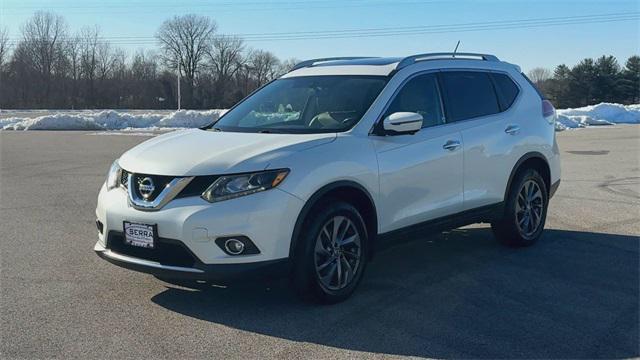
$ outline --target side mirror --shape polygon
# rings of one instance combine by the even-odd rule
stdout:
[[[412,112],[395,112],[384,118],[383,122],[383,126],[384,130],[389,132],[393,134],[403,134],[414,133],[420,130],[423,122],[423,118],[420,114]]]

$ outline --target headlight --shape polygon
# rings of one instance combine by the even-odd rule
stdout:
[[[253,173],[249,173],[234,175],[227,175],[219,178],[202,194],[202,198],[210,202],[216,202],[234,198],[251,194],[267,190],[275,187],[281,183],[289,173],[289,169],[279,169]]]
[[[110,190],[116,188],[120,185],[121,169],[118,163],[118,160],[115,160],[111,166],[108,173],[107,180],[107,189]]]

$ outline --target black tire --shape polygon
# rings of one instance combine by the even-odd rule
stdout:
[[[518,247],[529,246],[535,243],[539,238],[543,232],[546,219],[549,198],[548,197],[548,191],[544,181],[539,173],[533,169],[523,169],[516,174],[508,193],[504,206],[504,217],[491,223],[494,235],[499,241],[508,246]],[[527,195],[528,189],[539,190],[541,204],[538,205],[537,196],[531,196],[532,201],[525,199],[524,202],[520,196]],[[525,219],[528,215],[530,218],[529,222]],[[526,184],[527,190],[523,190]],[[539,222],[536,221],[539,215]]]
[[[345,300],[352,294],[362,278],[367,262],[369,239],[364,221],[356,208],[350,204],[336,199],[329,199],[314,207],[305,221],[295,249],[291,279],[295,289],[302,298],[307,301],[329,304],[337,303]],[[345,244],[343,249],[339,248],[317,250],[318,240],[321,246],[327,242],[331,242],[331,237],[321,233],[325,227],[333,227],[333,221],[344,224],[345,232],[340,240],[339,234],[336,243],[353,238],[356,231],[359,239],[359,255],[357,263],[353,255],[356,251],[355,241],[352,240],[351,246]],[[327,275],[332,270],[336,271],[335,275],[328,275],[321,278],[321,274],[326,270]],[[336,284],[324,285],[328,278],[334,279]],[[345,271],[342,278],[337,277],[337,272]],[[349,268],[352,270],[350,281],[348,276]],[[330,257],[336,257],[331,265]],[[338,270],[338,261],[341,265]],[[329,288],[333,285],[337,288]],[[348,263],[349,267],[344,263]]]

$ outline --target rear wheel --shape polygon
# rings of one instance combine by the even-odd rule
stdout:
[[[512,184],[505,202],[505,212],[503,218],[492,223],[492,228],[495,236],[502,242],[507,245],[514,246],[528,246],[536,242],[541,235],[545,225],[548,203],[548,194],[546,186],[542,178],[538,172],[533,169],[527,169],[518,173]]]
[[[342,301],[349,297],[358,285],[366,266],[367,256],[368,236],[364,222],[357,209],[348,203],[336,200],[325,202],[325,206],[320,206],[312,218],[305,222],[306,233],[300,235],[299,243],[294,260],[294,270],[292,277],[295,288],[304,299],[325,303],[334,303]]]

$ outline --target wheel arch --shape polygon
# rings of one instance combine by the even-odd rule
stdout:
[[[506,201],[513,180],[518,172],[527,168],[533,168],[539,172],[543,179],[548,192],[550,191],[551,185],[551,172],[548,160],[542,153],[536,152],[529,152],[522,156],[515,164],[510,174],[505,190],[503,199]]]
[[[294,257],[298,244],[298,240],[303,229],[304,224],[314,207],[320,205],[325,200],[329,198],[337,198],[345,201],[357,208],[364,220],[369,240],[369,257],[373,255],[373,250],[378,230],[378,223],[377,212],[374,200],[369,191],[363,186],[355,181],[347,180],[341,180],[326,185],[317,190],[307,201],[298,215],[293,231],[289,253],[290,258]]]

